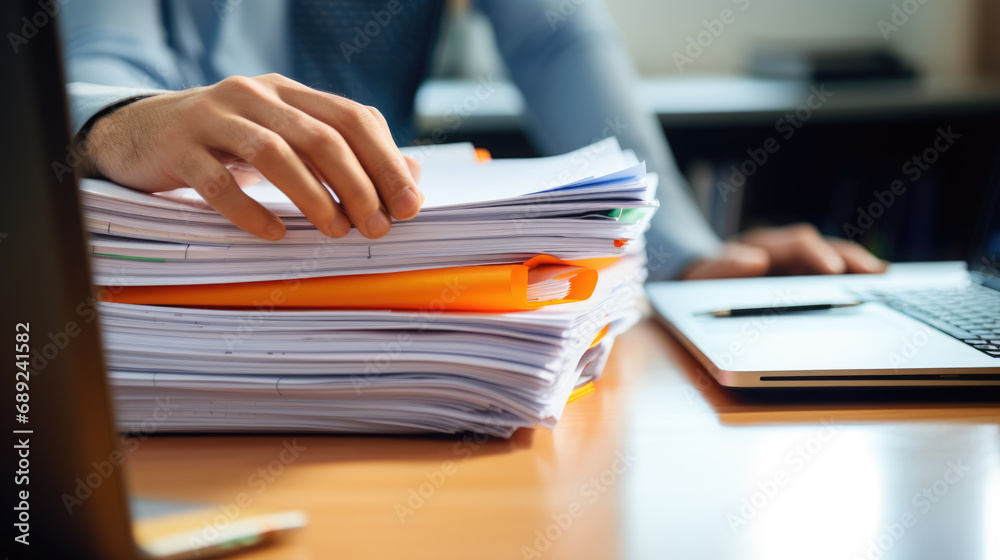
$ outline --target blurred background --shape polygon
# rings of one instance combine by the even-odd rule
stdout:
[[[632,53],[643,82],[636,95],[656,113],[701,209],[719,234],[727,237],[754,227],[809,221],[826,234],[854,239],[884,258],[896,261],[965,259],[984,189],[1000,151],[1000,1],[987,0],[615,0],[605,2]],[[453,1],[436,57],[434,77],[417,96],[417,117],[423,141],[471,141],[500,157],[535,155],[520,126],[521,97],[508,82],[487,21],[463,0]],[[718,23],[725,9],[731,11],[730,23]],[[564,0],[568,8],[574,3],[594,0]]]

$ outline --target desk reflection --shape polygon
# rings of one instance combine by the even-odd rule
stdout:
[[[716,385],[666,332],[648,320],[620,338],[596,392],[570,404],[556,430],[521,430],[509,441],[457,437],[245,436],[154,437],[143,442],[129,458],[131,488],[146,497],[205,500],[222,516],[241,492],[250,493],[252,504],[235,515],[261,510],[304,509],[312,519],[309,526],[286,543],[244,555],[247,559],[404,558],[466,559],[827,558],[1000,558],[1000,414],[995,393],[922,394],[902,401],[890,394],[867,396],[760,397],[735,394]],[[290,442],[300,450],[285,464],[280,458]]]

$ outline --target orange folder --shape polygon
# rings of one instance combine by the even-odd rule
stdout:
[[[121,303],[220,308],[363,309],[408,310],[486,311],[496,312],[528,310],[550,305],[586,300],[592,295],[598,279],[598,269],[608,265],[614,259],[598,259],[570,262],[541,254],[520,265],[471,266],[387,273],[225,284],[160,286],[105,287],[102,300]]]

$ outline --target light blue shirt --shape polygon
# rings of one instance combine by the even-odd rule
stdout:
[[[493,24],[499,50],[526,102],[526,131],[540,152],[553,155],[578,148],[614,134],[624,148],[633,149],[661,179],[658,194],[661,207],[646,238],[651,279],[673,278],[694,259],[715,253],[721,244],[691,200],[656,118],[634,99],[638,78],[629,55],[609,14],[598,0],[479,0],[477,5]],[[288,0],[73,0],[63,5],[62,32],[66,55],[72,120],[75,134],[97,113],[116,102],[141,95],[211,84],[231,75],[252,76],[275,72],[293,77],[287,22]],[[373,2],[373,10],[384,6]]]

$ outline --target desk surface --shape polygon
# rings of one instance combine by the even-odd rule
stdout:
[[[1000,398],[996,392],[919,392],[901,398],[885,394],[817,394],[811,397],[766,397],[735,394],[718,386],[664,330],[648,320],[619,339],[597,391],[569,405],[557,429],[520,430],[510,441],[431,437],[155,437],[142,442],[129,459],[130,490],[149,497],[215,502],[217,523],[261,510],[305,509],[312,523],[285,543],[240,556],[247,559],[408,558],[463,559],[814,558],[1000,558]]]

